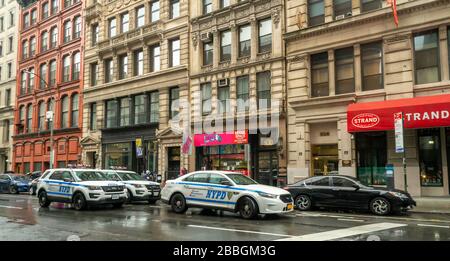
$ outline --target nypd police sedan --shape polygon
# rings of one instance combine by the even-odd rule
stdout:
[[[196,171],[172,180],[168,180],[162,190],[161,201],[171,205],[172,210],[177,213],[183,213],[190,207],[194,207],[218,209],[226,210],[239,213],[242,218],[249,219],[256,217],[259,214],[279,214],[293,211],[293,200],[291,195],[288,191],[278,188],[259,184],[250,178],[239,173],[220,171]]]
[[[124,184],[119,182],[108,180],[104,173],[98,170],[84,169],[53,169],[48,171],[38,180],[37,191],[40,207],[47,207],[53,202],[72,203],[75,210],[81,210],[90,205],[107,204],[111,204],[115,207],[121,207],[127,199],[127,192]]]

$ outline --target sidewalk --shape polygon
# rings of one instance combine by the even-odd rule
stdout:
[[[424,213],[441,213],[450,214],[450,197],[414,197],[412,198],[416,201],[417,205],[414,209],[410,210],[411,212]]]

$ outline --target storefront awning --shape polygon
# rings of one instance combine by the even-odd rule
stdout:
[[[348,106],[347,115],[347,132],[383,131],[394,129],[394,113],[403,112],[404,116],[404,124],[405,128],[424,128],[450,126],[450,93],[444,95],[440,95],[401,99],[376,102],[358,103],[352,104]]]

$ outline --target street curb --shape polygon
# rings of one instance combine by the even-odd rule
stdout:
[[[450,215],[450,211],[444,210],[408,210],[408,212],[413,213],[430,214],[446,214]]]

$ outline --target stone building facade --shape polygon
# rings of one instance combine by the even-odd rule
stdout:
[[[277,0],[231,1],[213,0],[209,1],[191,1],[190,8],[190,82],[192,126],[194,143],[190,159],[189,170],[210,169],[239,171],[263,183],[274,185],[284,184],[286,180],[286,120],[284,112],[279,109],[284,107],[285,87],[285,71],[283,34],[285,25],[284,12],[284,1]],[[269,113],[270,123],[266,126],[257,126],[249,123],[268,111],[278,116],[274,117]],[[272,106],[276,101],[280,102],[278,107],[267,106],[268,110],[258,107],[256,101],[263,100],[269,101]],[[206,129],[210,121],[214,127],[234,122],[235,127],[219,129]],[[208,134],[216,133],[216,142],[208,143]],[[245,127],[238,130],[236,124],[239,119],[243,120]],[[255,105],[247,107],[239,104],[238,100]],[[274,139],[267,137],[270,132],[280,134]],[[228,136],[232,139],[225,142]]]
[[[357,177],[365,184],[387,186],[386,166],[393,166],[395,188],[405,189],[402,160],[403,154],[395,151],[395,137],[393,128],[377,131],[363,131],[349,132],[347,127],[358,122],[353,118],[347,118],[349,105],[361,108],[376,105],[382,107],[395,103],[416,104],[415,109],[425,108],[416,101],[427,96],[437,96],[447,100],[450,92],[449,65],[450,27],[450,0],[418,0],[414,1],[398,0],[399,26],[394,25],[391,8],[383,1],[286,0],[287,26],[285,37],[287,53],[288,141],[288,175],[290,184],[305,176],[336,174],[345,174]],[[407,188],[413,196],[438,196],[449,195],[449,158],[450,132],[448,127],[431,124],[424,127],[405,129],[406,172]],[[412,120],[405,119],[407,126],[420,118]],[[377,110],[369,110],[363,113],[378,114]],[[399,106],[397,111],[403,111],[404,107]]]
[[[82,145],[83,149],[83,162],[88,165],[104,168],[123,167],[140,173],[147,170],[156,171],[166,177],[172,173],[178,175],[180,166],[187,165],[187,158],[180,154],[181,136],[170,129],[170,121],[177,113],[169,109],[181,98],[188,98],[189,92],[188,64],[189,58],[188,50],[189,42],[188,11],[189,1],[168,1],[107,0],[97,1],[87,1],[85,12],[86,24],[86,33],[84,103],[84,124]]]
[[[12,138],[14,118],[15,93],[16,75],[16,65],[15,60],[17,57],[17,45],[18,29],[17,31],[19,12],[19,6],[16,1],[10,0],[6,0],[4,1],[0,1],[0,173],[11,170],[12,168]]]

